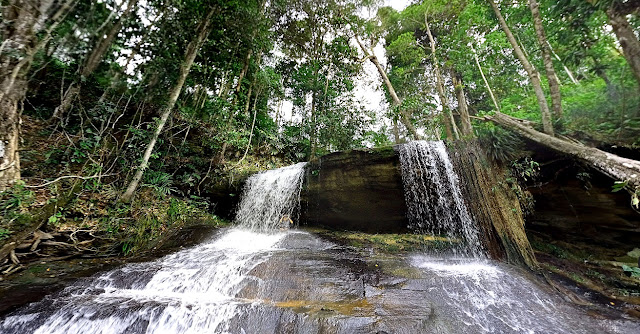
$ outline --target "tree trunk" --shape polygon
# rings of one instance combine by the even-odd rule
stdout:
[[[546,37],[537,0],[529,0],[529,5],[533,18],[534,27],[539,45],[540,45],[546,74],[550,91],[550,94],[554,116],[558,119],[562,118],[563,113],[562,106],[562,100],[559,85],[553,63],[550,47]]]
[[[379,62],[377,58],[373,52],[369,52],[362,43],[356,34],[355,38],[357,42],[367,58],[373,63],[380,75],[392,99],[392,106],[400,108],[401,102],[386,73]],[[400,120],[410,133],[416,140],[420,140],[423,138],[417,132],[415,126],[411,123],[411,119],[409,114],[405,110],[400,109]]]
[[[316,159],[317,155],[317,115],[318,113],[316,105],[317,103],[316,91],[312,91],[310,118],[311,116],[310,136],[309,140],[310,144],[310,160]],[[317,79],[317,74],[315,76]]]
[[[488,0],[499,22],[502,29],[505,33],[509,41],[512,46],[517,57],[527,73],[529,77],[535,93],[541,112],[542,123],[545,134],[546,133],[553,136],[554,132],[551,116],[547,102],[541,83],[539,74],[527,58],[507,24],[498,7],[494,0]]]
[[[80,71],[80,78],[75,79],[70,85],[66,91],[60,104],[55,110],[49,122],[61,119],[66,115],[74,100],[80,91],[80,84],[97,69],[103,58],[120,31],[125,20],[133,11],[138,0],[129,0],[127,7],[123,13],[118,19],[107,33],[100,39],[87,56]]]
[[[10,94],[5,94],[0,101],[0,137],[0,192],[4,191],[12,185],[16,181],[20,179],[20,162],[18,150],[19,146],[20,120],[20,114],[18,110],[18,104],[23,98],[25,93],[25,89],[16,89]]]
[[[250,48],[247,52],[245,59],[244,65],[239,75],[238,81],[236,86],[235,88],[236,94],[239,93],[242,85],[242,82],[248,70],[250,64],[250,60],[253,52],[254,51]]]
[[[466,137],[472,137],[474,136],[469,114],[468,109],[464,88],[461,76],[453,69],[451,69],[451,76],[452,80],[455,90],[458,104],[458,108],[460,116],[460,120],[462,132],[462,135]]]
[[[592,147],[588,147],[578,143],[557,138],[535,130],[530,126],[529,122],[514,118],[505,114],[498,112],[491,116],[485,118],[504,128],[515,132],[523,137],[552,149],[560,153],[571,156],[588,165],[617,181],[626,181],[630,187],[640,187],[640,161],[624,158]]]
[[[436,53],[435,41],[432,35],[427,18],[427,12],[425,12],[424,17],[426,30],[431,46],[431,56],[436,78],[436,87],[438,95],[442,108],[442,118],[445,125],[446,135],[448,139],[460,139],[459,133],[458,133],[453,116],[449,107],[448,99],[445,92],[444,86],[445,86],[443,77],[439,67],[438,60]]]
[[[193,40],[190,41],[187,47],[184,60],[180,67],[178,80],[171,90],[167,104],[161,112],[161,116],[153,135],[145,151],[141,162],[133,178],[128,187],[119,200],[127,203],[131,200],[136,189],[143,176],[156,143],[159,136],[162,131],[165,124],[170,115],[173,108],[181,92],[186,79],[200,47],[211,29],[211,20],[213,16],[217,11],[217,7],[213,7],[209,12],[205,18],[200,22]]]
[[[251,144],[254,132],[256,119],[257,115],[257,108],[256,108],[258,100],[258,95],[257,93],[255,99],[254,97],[253,110],[253,117],[252,124],[251,126],[249,139],[243,155],[241,159],[237,162],[238,166],[246,157],[251,146]]]
[[[640,87],[640,42],[637,37],[624,14],[618,12],[612,8],[606,11],[610,23],[615,34],[623,50],[623,53]]]
[[[55,2],[54,0],[12,0],[2,6],[2,19],[0,35],[2,42],[3,51],[0,55],[0,191],[4,191],[20,178],[19,140],[21,112],[19,106],[24,99],[27,89],[27,76],[31,63],[32,56],[40,45],[36,34],[43,28],[52,7]],[[63,5],[62,9],[69,9]]]
[[[400,144],[400,139],[398,123],[398,119],[394,117],[393,121],[393,125],[394,143],[396,144]]]
[[[551,45],[547,40],[547,43],[549,50],[553,55],[556,59],[556,60],[562,64],[564,70],[573,84],[579,84],[572,72],[566,65],[564,65],[560,57],[556,54]]]
[[[474,55],[475,61],[480,73],[485,85],[496,108],[496,111],[500,112],[500,108],[498,104],[494,94],[485,76],[484,71],[483,71],[476,51],[472,46],[471,48]]]
[[[236,91],[236,92],[232,106],[232,113],[228,118],[225,127],[226,131],[230,131],[229,130],[235,117],[235,107],[238,102],[239,92],[240,91]],[[244,109],[244,113],[248,113],[249,109],[252,92],[254,86],[256,82],[256,76],[255,76],[251,83],[248,90]],[[228,141],[225,141],[222,146],[220,151],[218,155],[217,162],[219,164],[225,162],[225,157],[228,146],[229,146]],[[261,58],[260,56],[257,61],[260,62]]]

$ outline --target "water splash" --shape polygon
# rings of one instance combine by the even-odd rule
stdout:
[[[212,241],[190,249],[173,254],[155,262],[134,264],[102,274],[91,281],[81,281],[65,289],[62,293],[42,302],[31,305],[0,323],[0,332],[7,333],[203,333],[209,332],[222,333],[228,332],[229,321],[241,312],[240,308],[251,303],[235,296],[254,279],[250,273],[254,268],[268,259],[286,233],[264,234],[245,230],[231,229]]]
[[[405,197],[408,209],[407,215],[411,229],[417,232],[445,236],[451,240],[452,249],[456,255],[475,257],[485,257],[477,229],[462,198],[458,177],[455,172],[443,141],[415,141],[399,146],[399,152]]]
[[[262,231],[275,230],[281,225],[281,221],[284,216],[292,216],[299,203],[299,197],[303,182],[304,168],[307,162],[303,162],[290,166],[258,173],[250,177],[247,181],[244,188],[242,197],[236,217],[236,223],[241,227],[256,231]]]
[[[229,333],[230,321],[239,316],[252,302],[238,297],[242,290],[258,278],[251,275],[251,271],[269,258],[287,233],[259,233],[265,230],[274,230],[284,215],[292,215],[298,203],[305,163],[253,175],[247,182],[236,220],[241,228],[226,231],[218,238],[194,248],[176,253],[154,262],[128,265],[101,275],[90,281],[80,282],[65,289],[62,293],[31,305],[0,323],[0,333],[127,333],[131,332],[158,333]]]

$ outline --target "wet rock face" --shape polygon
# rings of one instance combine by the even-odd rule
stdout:
[[[321,157],[318,161],[312,162],[307,166],[307,175],[301,201],[302,213],[300,219],[303,224],[318,225],[340,230],[354,230],[379,233],[392,232],[403,232],[407,230],[406,208],[398,158],[393,149],[390,147],[371,150],[355,150],[344,152],[338,152]]]
[[[636,244],[640,237],[640,215],[631,208],[628,195],[623,191],[615,193],[611,192],[613,181],[599,174],[578,169],[566,161],[557,161],[554,166],[546,167],[551,171],[556,171],[555,180],[548,182],[540,182],[539,186],[528,187],[528,190],[533,194],[535,201],[535,211],[528,223],[528,229],[553,235],[554,239],[565,240],[575,238],[586,238],[595,242],[612,246],[625,245],[630,246]],[[542,170],[543,175],[548,171]]]

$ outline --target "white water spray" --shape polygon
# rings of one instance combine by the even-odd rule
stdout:
[[[225,333],[232,332],[230,322],[239,317],[254,302],[237,297],[247,286],[259,279],[251,275],[252,270],[265,261],[276,251],[281,240],[286,237],[287,232],[265,233],[258,232],[274,229],[283,215],[291,215],[299,201],[299,196],[305,163],[253,175],[247,182],[237,217],[238,228],[230,229],[211,241],[190,249],[181,251],[157,261],[149,263],[131,264],[119,269],[108,272],[88,282],[81,282],[67,288],[53,299],[34,304],[0,322],[0,333]]]
[[[273,170],[262,172],[252,176],[247,180],[236,217],[236,221],[239,226],[256,231],[263,231],[276,230],[279,226],[284,216],[292,216],[299,203],[299,197],[303,182],[304,168],[307,162],[303,162],[294,165]]]
[[[443,141],[415,141],[400,146],[399,151],[404,189],[410,227],[416,232],[446,236],[452,241],[453,251],[459,255],[475,257],[484,257],[484,252],[479,237],[478,231],[465,204],[461,194],[458,177],[454,170]],[[462,246],[454,246],[462,241]]]

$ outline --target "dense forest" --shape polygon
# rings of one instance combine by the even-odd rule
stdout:
[[[497,161],[507,164],[522,158],[522,137],[573,157],[612,177],[614,190],[629,191],[631,206],[639,207],[640,163],[596,148],[605,144],[631,148],[640,145],[640,0],[539,0],[519,1],[485,0],[416,0],[400,11],[374,0],[259,0],[237,1],[191,0],[2,0],[0,54],[0,240],[9,241],[0,251],[0,258],[11,257],[6,270],[18,268],[14,250],[19,241],[46,223],[73,236],[104,240],[125,239],[111,252],[128,252],[142,240],[176,222],[217,211],[200,195],[205,185],[237,179],[251,172],[315,158],[335,151],[363,147],[380,147],[417,139],[458,141],[479,140]],[[385,95],[381,106],[371,105],[371,94]],[[74,244],[78,251],[106,250],[84,247]]]

